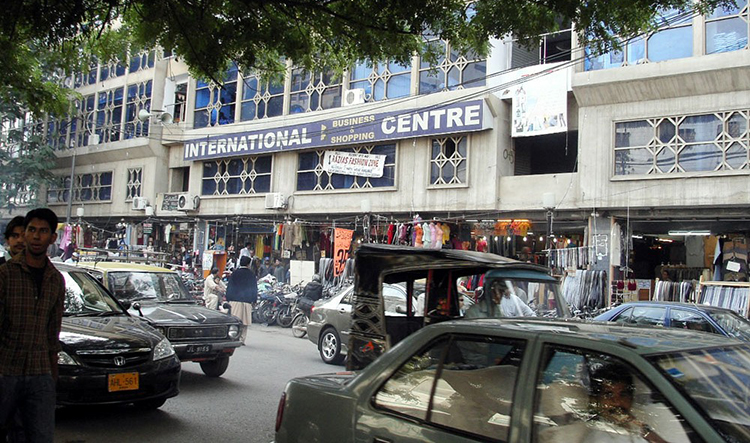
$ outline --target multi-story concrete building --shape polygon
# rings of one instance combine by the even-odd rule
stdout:
[[[290,221],[318,230],[336,226],[353,228],[368,240],[384,240],[389,223],[413,225],[415,216],[447,224],[474,248],[478,237],[484,237],[493,251],[525,258],[546,248],[549,233],[556,234],[553,247],[566,247],[565,239],[582,248],[581,260],[570,264],[606,270],[616,279],[635,249],[636,277],[651,279],[662,261],[700,268],[713,252],[697,254],[697,246],[683,231],[725,235],[746,234],[750,215],[749,171],[750,53],[747,49],[748,9],[746,4],[732,11],[719,11],[709,16],[672,14],[661,31],[627,42],[623,50],[595,56],[580,45],[570,30],[542,37],[540,47],[527,50],[510,40],[495,42],[486,60],[454,53],[447,42],[433,42],[446,50],[440,65],[431,68],[415,57],[409,67],[391,63],[361,64],[340,76],[324,72],[308,73],[291,65],[284,80],[268,81],[251,74],[229,70],[222,87],[189,77],[186,65],[174,58],[144,52],[119,65],[97,66],[71,83],[83,96],[75,121],[47,126],[58,147],[60,185],[47,191],[50,207],[74,222],[81,206],[84,220],[108,236],[128,230],[128,243],[146,245],[149,236],[165,249],[176,246],[175,237],[189,248],[204,249],[217,244],[242,246],[252,234],[270,235],[275,224]],[[612,241],[613,227],[621,226],[625,240],[619,245]],[[309,247],[320,238],[297,240],[295,250]],[[264,248],[279,253],[269,237]]]

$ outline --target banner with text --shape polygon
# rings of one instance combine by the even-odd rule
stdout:
[[[380,178],[383,174],[386,155],[380,155],[335,151],[326,151],[324,157],[323,170],[328,173],[332,173],[356,176]]]
[[[447,105],[427,107],[418,109],[356,115],[276,128],[230,134],[209,136],[184,142],[184,160],[190,161],[303,149],[377,143],[384,141],[445,134],[461,133],[485,130],[492,128],[492,117],[484,100],[481,99]]]
[[[333,259],[334,273],[333,272],[334,277],[340,276],[343,272],[346,266],[347,259],[349,258],[349,251],[354,231],[349,229],[335,228],[334,239],[334,255]]]

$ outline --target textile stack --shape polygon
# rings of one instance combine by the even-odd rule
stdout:
[[[691,281],[674,282],[657,280],[655,284],[654,294],[652,300],[655,301],[670,301],[687,303],[694,301],[695,286],[695,282]]]
[[[605,306],[607,302],[607,276],[605,271],[597,270],[578,270],[573,274],[568,274],[563,282],[562,289],[564,297],[571,309],[586,310],[590,310],[599,309]]]
[[[750,286],[707,285],[702,285],[699,303],[731,309],[743,317],[747,317],[748,309],[748,301],[750,297]]]

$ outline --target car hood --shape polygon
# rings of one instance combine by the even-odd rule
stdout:
[[[185,305],[161,303],[141,303],[141,309],[143,316],[153,324],[164,325],[168,326],[175,325],[193,325],[197,324],[204,325],[212,324],[215,325],[234,324],[240,322],[236,318],[216,310],[212,310],[195,304]],[[140,316],[139,312],[132,308],[128,311],[135,316]]]
[[[91,350],[153,347],[164,338],[146,323],[139,319],[124,315],[98,318],[94,317],[63,317],[60,340],[64,348],[79,350]]]

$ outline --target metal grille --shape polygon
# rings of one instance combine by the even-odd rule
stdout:
[[[218,338],[226,338],[227,336],[228,326],[209,326],[207,327],[177,327],[169,328],[167,335],[170,340],[195,340],[211,338],[213,339]]]
[[[85,366],[104,368],[125,368],[137,366],[147,362],[150,358],[151,352],[151,348],[138,348],[136,349],[101,350],[81,351],[75,352],[78,358]]]

